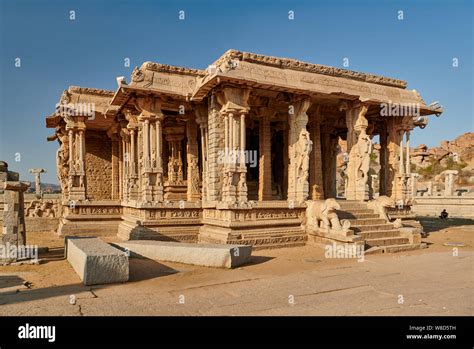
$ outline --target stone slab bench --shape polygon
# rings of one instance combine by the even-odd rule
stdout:
[[[85,285],[105,284],[110,283],[126,282],[129,278],[129,264],[128,255],[119,249],[108,244],[97,238],[90,238],[86,237],[82,238],[69,237],[66,241],[67,255],[67,259],[73,268],[79,276]]]
[[[211,267],[230,268],[234,268],[250,261],[252,247],[247,245],[231,245],[209,244],[202,244],[158,241],[148,240],[134,240],[132,241],[113,243],[118,247],[129,252],[131,257],[135,257],[148,258],[154,260],[173,262],[188,264]]]

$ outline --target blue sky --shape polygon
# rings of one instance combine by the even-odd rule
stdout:
[[[349,69],[395,77],[408,81],[408,88],[418,90],[428,103],[438,99],[446,111],[440,118],[432,117],[426,130],[415,130],[411,144],[437,145],[442,139],[452,139],[461,134],[473,130],[473,1],[423,1],[419,0],[377,1],[303,1],[299,0],[277,1],[202,1],[198,0],[152,1],[134,1],[0,0],[0,63],[0,159],[7,161],[11,170],[19,171],[24,180],[33,180],[27,168],[43,167],[48,170],[43,181],[56,183],[55,156],[58,143],[45,141],[47,136],[53,134],[53,130],[45,128],[45,116],[51,114],[63,90],[72,85],[110,89],[116,89],[115,77],[125,75],[128,81],[132,69],[147,60],[174,65],[204,68],[229,48],[341,67],[345,57],[349,58]],[[131,58],[131,68],[124,67],[124,58]],[[179,10],[185,10],[185,21],[178,19]],[[69,10],[75,10],[76,20],[69,20]],[[452,58],[459,58],[459,67],[452,67]],[[289,10],[295,11],[295,20],[288,20]],[[398,10],[403,10],[404,20],[398,20]],[[16,57],[21,58],[21,67],[15,67]],[[15,153],[21,153],[21,161],[15,161]]]

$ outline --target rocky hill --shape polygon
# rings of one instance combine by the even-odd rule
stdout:
[[[422,144],[410,150],[411,158],[411,171],[420,174],[419,183],[423,188],[424,182],[432,181],[437,182],[442,186],[443,182],[440,177],[441,172],[448,170],[458,170],[459,174],[456,179],[455,184],[459,187],[474,188],[474,132],[468,132],[451,141],[445,140],[441,142],[439,146],[430,148]],[[344,172],[347,165],[344,160],[347,160],[346,149],[346,142],[340,139],[337,160],[338,172],[338,187],[339,192],[343,191],[343,184]],[[369,173],[376,174],[380,171],[379,158],[380,144],[374,144],[371,166]]]

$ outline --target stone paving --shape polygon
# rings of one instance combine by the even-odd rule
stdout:
[[[473,231],[470,226],[461,226],[434,233],[425,241],[431,244],[429,249],[392,254],[366,256],[362,263],[354,259],[326,259],[322,248],[309,246],[272,250],[254,251],[251,264],[230,270],[159,262],[148,260],[132,259],[130,265],[130,279],[129,283],[87,287],[82,285],[79,278],[67,262],[60,258],[60,251],[52,249],[44,264],[0,268],[0,315],[469,315],[473,316],[473,268],[474,256],[472,236]],[[459,249],[457,255],[444,242],[462,239],[467,246]],[[57,243],[57,239],[51,233],[43,233],[49,245]]]

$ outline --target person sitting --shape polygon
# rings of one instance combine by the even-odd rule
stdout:
[[[443,219],[447,219],[448,218],[448,214],[446,210],[447,209],[443,209],[443,210],[440,215],[439,218]]]

